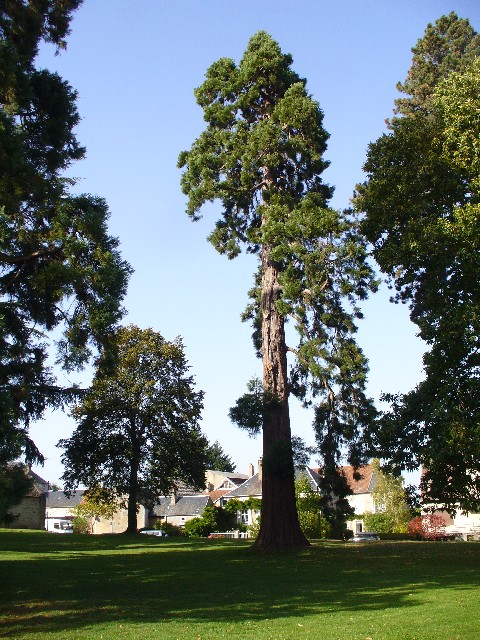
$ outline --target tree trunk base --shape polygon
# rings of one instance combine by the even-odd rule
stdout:
[[[311,545],[300,530],[300,535],[296,535],[292,537],[284,537],[276,535],[271,536],[267,535],[259,535],[252,546],[252,551],[269,552],[299,550],[309,548]]]

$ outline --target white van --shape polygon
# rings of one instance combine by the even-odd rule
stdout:
[[[72,521],[67,519],[54,518],[50,518],[46,520],[46,527],[47,531],[52,532],[66,534],[73,533],[73,525]]]

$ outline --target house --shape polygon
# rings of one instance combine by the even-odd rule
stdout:
[[[71,527],[74,517],[74,509],[80,504],[85,490],[76,490],[69,497],[63,491],[49,491],[47,495],[47,502],[45,522],[45,528],[49,531],[64,533],[71,531]],[[122,533],[127,529],[128,521],[128,513],[126,508],[121,508],[109,519],[98,516],[91,519],[91,533],[95,534],[114,533]],[[148,526],[148,510],[141,504],[137,514],[137,527],[140,529]]]
[[[49,486],[48,482],[39,476],[29,468],[25,466],[25,472],[33,481],[32,487],[24,497],[20,503],[11,508],[9,513],[13,516],[14,520],[10,525],[5,525],[13,528],[28,529],[44,529],[45,523],[46,495]]]
[[[250,464],[249,475],[235,472],[227,472],[215,470],[206,470],[206,488],[207,492],[211,492],[215,490],[231,490],[243,484],[247,479],[253,475],[253,465]]]
[[[149,513],[149,526],[154,527],[158,522],[163,523],[168,523],[178,527],[182,527],[190,520],[196,517],[202,517],[205,507],[212,504],[212,500],[208,494],[203,494],[179,496],[175,493],[171,494],[173,495],[160,498],[160,500]]]
[[[474,539],[480,539],[480,513],[465,513],[458,509],[454,515],[443,509],[436,509],[433,513],[442,517],[445,524],[445,533],[448,535],[454,535],[461,537],[465,540]],[[423,503],[423,514],[432,513],[432,509],[435,505]],[[422,479],[426,472],[425,467],[421,468]]]
[[[46,495],[45,528],[49,532],[67,533],[72,532],[73,510],[81,501],[84,491],[78,490],[68,496],[62,491],[48,491]]]
[[[261,500],[262,496],[262,458],[258,462],[258,470],[257,474],[253,474],[248,480],[222,497],[222,504],[232,499],[237,499],[243,502],[253,498]],[[238,524],[246,526],[252,526],[257,522],[261,510],[249,507],[238,512]],[[295,478],[297,479],[304,475],[307,479],[311,487],[314,491],[319,492],[319,476],[314,470],[307,467],[295,468]]]
[[[347,500],[354,511],[356,517],[352,520],[347,520],[347,528],[351,530],[355,533],[359,533],[363,531],[363,513],[368,512],[375,513],[376,508],[372,493],[375,486],[376,477],[372,465],[364,465],[355,470],[353,466],[348,466],[339,467],[339,471],[345,476],[352,493],[351,495],[347,496]]]

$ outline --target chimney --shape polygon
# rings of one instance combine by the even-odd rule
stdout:
[[[262,458],[260,457],[258,461],[258,476],[260,481],[262,481]]]
[[[254,467],[252,463],[249,463],[248,470],[248,478],[251,478],[254,474]]]
[[[177,494],[176,496],[176,491],[173,487],[171,494],[170,495],[170,505],[172,505],[172,506],[176,504]]]

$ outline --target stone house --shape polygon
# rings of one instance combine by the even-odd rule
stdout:
[[[258,472],[250,477],[241,485],[222,496],[221,503],[224,504],[229,500],[234,498],[244,502],[251,498],[262,499],[262,459],[258,460]],[[260,510],[256,509],[246,508],[237,513],[238,525],[249,526],[256,524],[260,515]],[[302,476],[306,477],[311,487],[314,491],[319,492],[319,476],[314,470],[307,467],[302,467],[295,470],[295,475],[296,479]],[[253,469],[252,465],[249,466]]]
[[[14,517],[14,521],[9,525],[3,525],[13,528],[43,530],[45,526],[46,492],[48,492],[48,482],[26,467],[25,472],[32,478],[33,482],[32,487],[20,503],[10,509],[10,514]]]
[[[63,523],[73,521],[75,507],[79,505],[84,494],[84,490],[78,490],[67,496],[63,491],[49,491],[47,497],[47,503],[45,523],[45,528],[49,531],[66,532]],[[128,519],[128,513],[125,508],[121,508],[109,519],[98,517],[92,518],[90,523],[91,533],[95,534],[114,533],[122,533],[127,529]],[[140,529],[148,526],[148,510],[141,504],[137,516],[137,527]]]
[[[185,523],[194,518],[202,516],[206,506],[213,504],[209,494],[203,494],[180,496],[173,492],[171,496],[162,497],[159,501],[149,513],[149,526],[154,527],[158,522],[163,523],[167,523],[179,527],[183,527]]]

